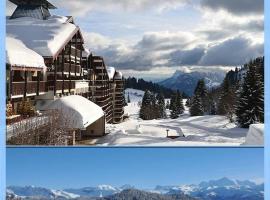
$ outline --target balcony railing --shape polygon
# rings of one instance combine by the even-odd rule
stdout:
[[[68,81],[70,80],[57,80],[56,83],[56,90],[60,90],[64,89],[65,90],[69,90],[69,86],[70,84],[70,89],[75,89],[75,82],[74,80]],[[53,90],[54,88],[54,83],[55,85],[54,81],[48,81],[48,86],[50,90]]]
[[[25,82],[13,82],[12,85],[12,96],[24,95],[24,93],[29,94],[37,94],[38,90],[40,92],[38,93],[46,92],[47,90],[47,83],[44,81],[40,81],[39,84],[39,89],[38,86],[38,82],[36,81],[29,81],[27,82],[27,86],[25,89]],[[25,91],[26,88],[26,93]]]
[[[70,72],[72,73],[76,73],[75,72],[79,75],[81,72],[81,67],[82,66],[73,64],[65,63],[64,64],[64,71],[65,73],[69,73],[69,69],[70,67]],[[62,67],[61,63],[58,67],[57,65],[57,72],[62,72]],[[53,72],[53,70],[50,71]]]

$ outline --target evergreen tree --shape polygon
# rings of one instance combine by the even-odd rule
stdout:
[[[193,116],[200,116],[204,114],[204,111],[201,98],[199,95],[200,94],[196,94],[193,99],[190,109],[190,115]]]
[[[177,90],[176,99],[176,110],[178,115],[183,113],[184,112],[184,108],[183,101],[181,93]]]
[[[140,118],[143,118],[141,119],[147,120],[151,119],[150,112],[151,114],[151,95],[150,91],[146,90],[148,91],[145,91],[142,101],[142,102],[139,114]]]
[[[204,112],[208,112],[209,111],[208,108],[208,104],[207,91],[204,79],[200,79],[198,82],[194,92],[195,97],[196,95],[200,97],[201,99],[202,107]]]
[[[177,94],[174,92],[171,97],[170,101],[170,105],[169,109],[172,110],[174,105],[175,107],[176,105]]]
[[[162,93],[159,93],[156,98],[157,99],[157,103],[158,109],[157,107],[158,114],[158,118],[166,118],[166,112],[165,101],[164,97]]]
[[[177,109],[176,102],[172,102],[174,103],[171,103],[171,110],[170,115],[171,119],[175,119],[178,118],[179,114],[178,116]]]
[[[250,62],[248,65],[246,76],[244,77],[244,81],[242,87],[240,91],[237,107],[236,109],[237,121],[240,125],[240,126],[244,128],[248,128],[250,124],[261,122],[263,123],[264,121],[264,94],[263,90],[264,88],[264,84],[262,80],[262,76],[259,71],[257,66],[256,65],[256,61],[254,62]]]
[[[234,113],[235,99],[235,92],[234,87],[230,85],[229,80],[229,76],[226,76],[223,82],[221,89],[221,95],[220,95],[217,109],[217,113],[220,115],[226,115],[232,113]]]
[[[155,119],[159,117],[159,113],[157,104],[157,100],[155,94],[151,93],[150,92],[150,97],[151,101],[150,110],[152,112],[148,113],[150,114],[150,119]]]

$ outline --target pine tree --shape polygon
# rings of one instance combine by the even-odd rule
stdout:
[[[226,115],[234,112],[235,100],[235,94],[234,87],[230,85],[228,76],[226,76],[223,82],[221,90],[221,95],[220,95],[217,109],[217,113],[220,115]]]
[[[208,112],[208,104],[207,91],[204,79],[200,79],[198,82],[194,92],[195,97],[196,95],[200,97],[201,99],[202,107],[204,112]]]
[[[184,112],[184,108],[183,101],[181,93],[177,90],[176,99],[176,110],[178,115],[183,113]]]
[[[159,118],[159,113],[157,104],[157,100],[155,94],[151,93],[150,94],[151,103],[150,108],[151,112],[150,113],[150,119],[154,119]]]
[[[153,119],[153,118],[156,113],[152,113],[156,111],[154,111],[155,103],[154,104],[155,99],[154,95],[149,91],[147,91],[149,90],[145,91],[142,102],[139,114],[140,118],[145,119],[143,120],[148,120]]]
[[[158,109],[157,107],[158,114],[158,118],[166,118],[166,112],[165,101],[164,97],[162,93],[159,93],[156,98],[157,99],[157,103]]]
[[[190,110],[190,115],[193,116],[202,116],[204,113],[202,102],[201,97],[200,98],[199,94],[197,94],[194,96],[189,112]]]
[[[171,108],[170,117],[171,119],[175,119],[178,118],[179,114],[178,116],[177,110],[177,107],[175,102],[171,103]]]
[[[176,106],[176,105],[173,104],[177,104],[176,103],[177,93],[174,92],[171,97],[170,101],[170,105],[169,109],[172,110],[173,109],[173,105]]]
[[[256,62],[250,62],[248,65],[246,76],[244,77],[244,81],[241,89],[240,90],[239,98],[236,109],[237,121],[240,125],[240,126],[244,128],[248,128],[250,124],[262,122],[264,122],[264,95],[263,88],[264,90],[264,85],[261,73],[259,71],[257,65],[256,67]]]

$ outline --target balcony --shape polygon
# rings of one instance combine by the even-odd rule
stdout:
[[[56,91],[62,90],[61,91],[63,90],[61,89],[68,90],[69,90],[69,86],[70,84],[70,89],[73,90],[75,89],[75,81],[71,80],[73,81],[66,80],[62,81],[64,80],[57,80],[56,83]],[[51,90],[55,89],[54,88],[54,81],[48,81],[48,88]]]
[[[76,81],[75,84],[75,93],[77,94],[88,93],[89,91],[89,81]]]
[[[75,71],[77,75],[80,75],[81,71],[81,67],[82,66],[73,64],[65,63],[64,64],[64,73],[67,74],[69,73],[69,67],[70,69],[71,74],[75,74]],[[57,66],[57,73],[62,73],[62,66],[61,64]],[[54,70],[50,70],[49,72],[54,72]]]
[[[29,81],[27,82],[26,91],[26,96],[35,95],[37,95],[38,90],[40,92],[38,93],[43,93],[47,91],[47,83],[44,81],[40,81],[39,85],[39,89],[38,86],[38,82],[36,81]],[[25,82],[12,82],[12,96],[20,96],[24,95],[25,91]]]

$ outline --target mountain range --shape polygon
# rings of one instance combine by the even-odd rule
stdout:
[[[23,187],[13,186],[8,187],[6,192],[8,200],[14,199],[35,200],[50,200],[54,199],[61,200],[129,200],[145,200],[143,199],[152,200],[193,200],[197,199],[204,200],[264,200],[264,184],[257,184],[248,180],[242,181],[225,178],[222,179],[206,181],[197,184],[174,186],[157,186],[153,189],[149,189],[139,190],[132,186],[126,185],[119,187],[115,187],[108,185],[101,185],[94,187],[87,187],[75,189],[54,190],[40,187],[28,186]]]
[[[185,72],[177,70],[171,77],[162,81],[158,82],[158,84],[167,88],[178,90],[185,93],[190,96],[192,96],[198,81],[198,80],[203,79],[204,79],[207,88],[210,88],[219,86],[223,81],[226,73],[224,72],[203,72],[197,71],[189,72]]]

